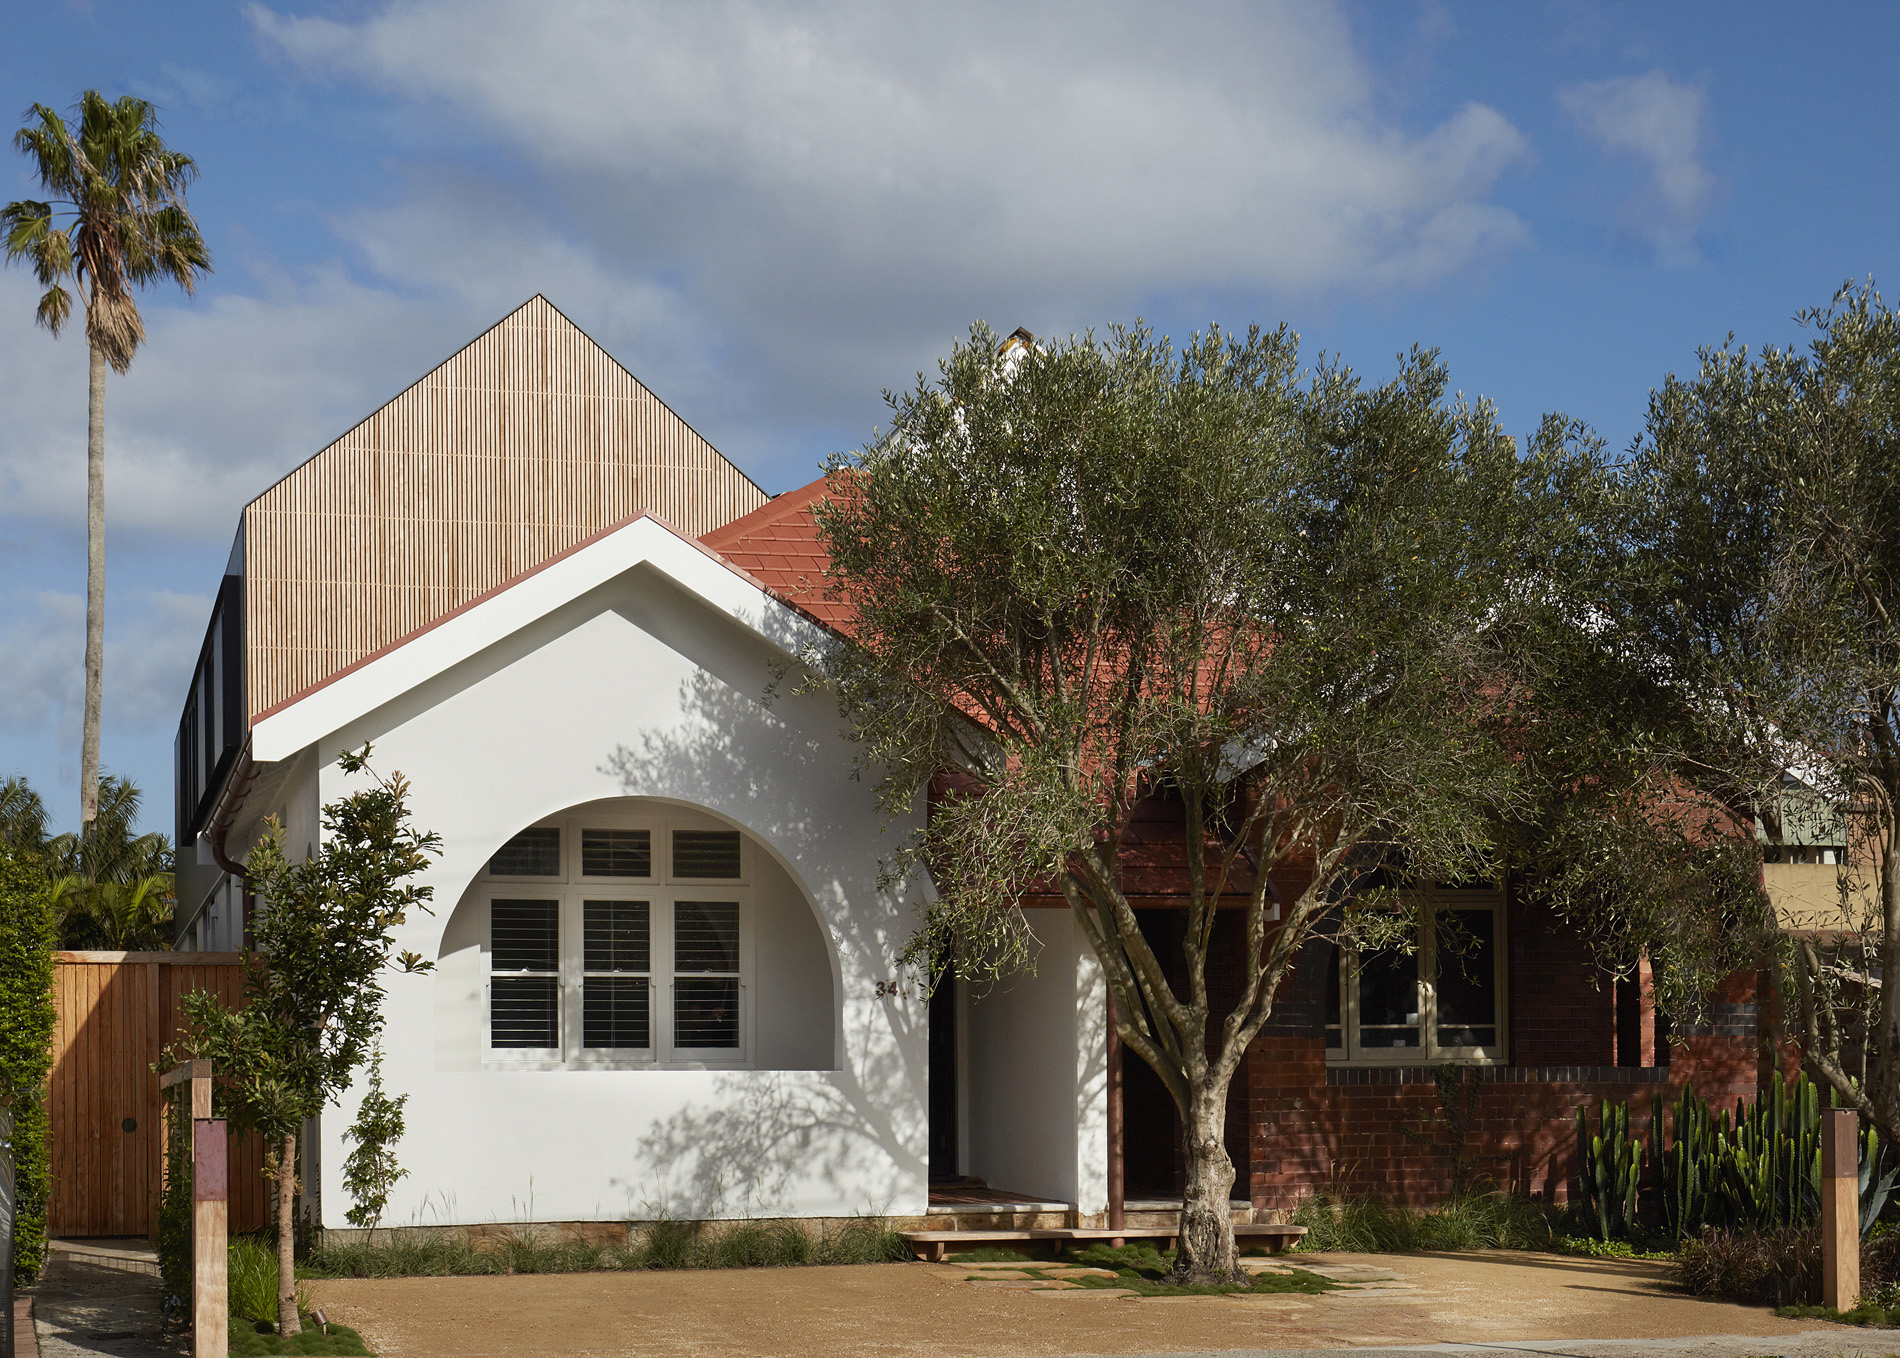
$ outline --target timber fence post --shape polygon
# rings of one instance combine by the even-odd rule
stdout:
[[[1823,1304],[1844,1312],[1852,1309],[1858,1302],[1860,1291],[1860,1249],[1858,1171],[1858,1117],[1853,1110],[1829,1109],[1823,1112],[1822,1248]]]
[[[229,1341],[228,1268],[228,1150],[227,1125],[224,1119],[194,1118],[193,1127],[193,1358],[227,1358]]]
[[[228,1122],[212,1117],[212,1066],[208,1060],[192,1060],[178,1065],[161,1077],[161,1089],[189,1081],[190,1170],[192,1178],[192,1276],[190,1300],[194,1358],[229,1358],[228,1242]]]

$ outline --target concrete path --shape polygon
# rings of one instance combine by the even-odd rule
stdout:
[[[1324,1295],[1144,1299],[1069,1288],[972,1284],[984,1271],[953,1265],[906,1264],[853,1267],[317,1282],[311,1290],[333,1319],[357,1328],[386,1358],[482,1358],[486,1355],[645,1356],[785,1355],[789,1358],[1041,1358],[1056,1355],[1240,1355],[1353,1352],[1568,1355],[1583,1358],[1751,1358],[1785,1353],[1823,1358],[1900,1354],[1900,1334],[1777,1319],[1770,1310],[1695,1299],[1672,1286],[1667,1265],[1499,1251],[1470,1254],[1389,1256],[1297,1255],[1286,1260],[1359,1285]]]
[[[188,1351],[182,1333],[165,1334],[162,1324],[162,1291],[155,1254],[142,1240],[51,1241],[48,1263],[35,1290],[34,1313],[40,1358],[175,1358]]]

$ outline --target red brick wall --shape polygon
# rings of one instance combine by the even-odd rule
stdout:
[[[1437,1087],[1430,1067],[1326,1069],[1321,1039],[1263,1038],[1249,1055],[1246,1092],[1252,1133],[1249,1146],[1251,1198],[1258,1208],[1289,1210],[1302,1200],[1326,1189],[1373,1193],[1413,1205],[1440,1200],[1452,1192],[1454,1167]],[[1515,1192],[1564,1201],[1575,1170],[1574,1119],[1579,1104],[1595,1111],[1604,1098],[1631,1103],[1633,1126],[1646,1135],[1651,1097],[1659,1092],[1670,1101],[1687,1081],[1704,1097],[1726,1104],[1755,1093],[1754,1041],[1714,1036],[1689,1038],[1669,1067],[1531,1066],[1472,1068],[1480,1084],[1467,1150],[1469,1174]]]
[[[1595,1113],[1602,1099],[1631,1103],[1633,1125],[1646,1136],[1653,1094],[1672,1101],[1685,1082],[1719,1107],[1755,1095],[1760,1057],[1753,975],[1732,977],[1716,997],[1710,1025],[1679,1030],[1666,1067],[1617,1066],[1615,990],[1585,956],[1583,941],[1560,922],[1512,901],[1508,910],[1510,1066],[1469,1068],[1480,1089],[1466,1147],[1469,1177],[1522,1193],[1564,1201],[1575,1172],[1575,1113],[1581,1104]],[[1322,1190],[1366,1192],[1417,1205],[1442,1199],[1453,1190],[1454,1165],[1446,1120],[1431,1066],[1327,1068],[1321,1030],[1318,968],[1303,966],[1276,1003],[1275,1020],[1254,1046],[1234,1097],[1247,1103],[1249,1192],[1256,1207],[1284,1211]]]

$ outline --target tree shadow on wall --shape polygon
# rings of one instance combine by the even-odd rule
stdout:
[[[841,1065],[831,1071],[742,1071],[719,1076],[711,1097],[649,1127],[637,1144],[660,1182],[620,1183],[631,1200],[678,1217],[789,1213],[821,1183],[833,1200],[876,1212],[924,1182],[927,1135],[927,1016],[925,998],[911,986],[879,984],[896,980],[892,961],[912,934],[923,885],[898,894],[877,889],[879,861],[863,849],[858,862],[840,857],[840,847],[862,842],[876,810],[864,785],[851,781],[849,754],[829,700],[817,695],[779,698],[769,709],[759,698],[770,675],[763,651],[747,648],[725,655],[693,657],[702,668],[681,687],[683,722],[674,730],[646,733],[637,748],[622,743],[605,762],[626,795],[673,799],[726,813],[779,853],[794,882],[816,902],[822,934],[838,959],[833,1018]]]

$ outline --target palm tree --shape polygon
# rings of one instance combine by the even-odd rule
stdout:
[[[48,817],[42,800],[23,777],[15,775],[0,783],[0,854],[38,863],[45,852],[48,840]]]
[[[164,950],[172,945],[174,906],[174,854],[168,838],[161,833],[136,833],[142,795],[131,781],[109,775],[101,778],[98,815],[83,834],[48,835],[45,805],[24,778],[15,776],[0,782],[0,856],[30,865],[43,876],[59,917],[59,947],[71,949]]]
[[[174,857],[169,838],[157,832],[137,834],[141,794],[131,781],[107,775],[100,780],[98,815],[83,834],[61,834],[46,841],[42,856],[60,921],[60,947],[77,949],[152,950],[171,947],[174,898]]]
[[[18,150],[35,158],[38,177],[50,201],[16,200],[0,211],[7,261],[27,260],[44,288],[35,319],[57,336],[70,313],[69,278],[83,293],[90,358],[88,453],[88,572],[85,705],[81,757],[81,827],[90,826],[98,811],[100,722],[103,658],[104,554],[104,382],[106,365],[123,375],[145,335],[131,288],[170,277],[189,295],[199,274],[212,269],[206,247],[185,203],[185,187],[197,172],[192,158],[168,149],[158,135],[153,105],[128,94],[115,102],[88,90],[79,98],[72,127],[53,109],[34,103],[14,141]]]

